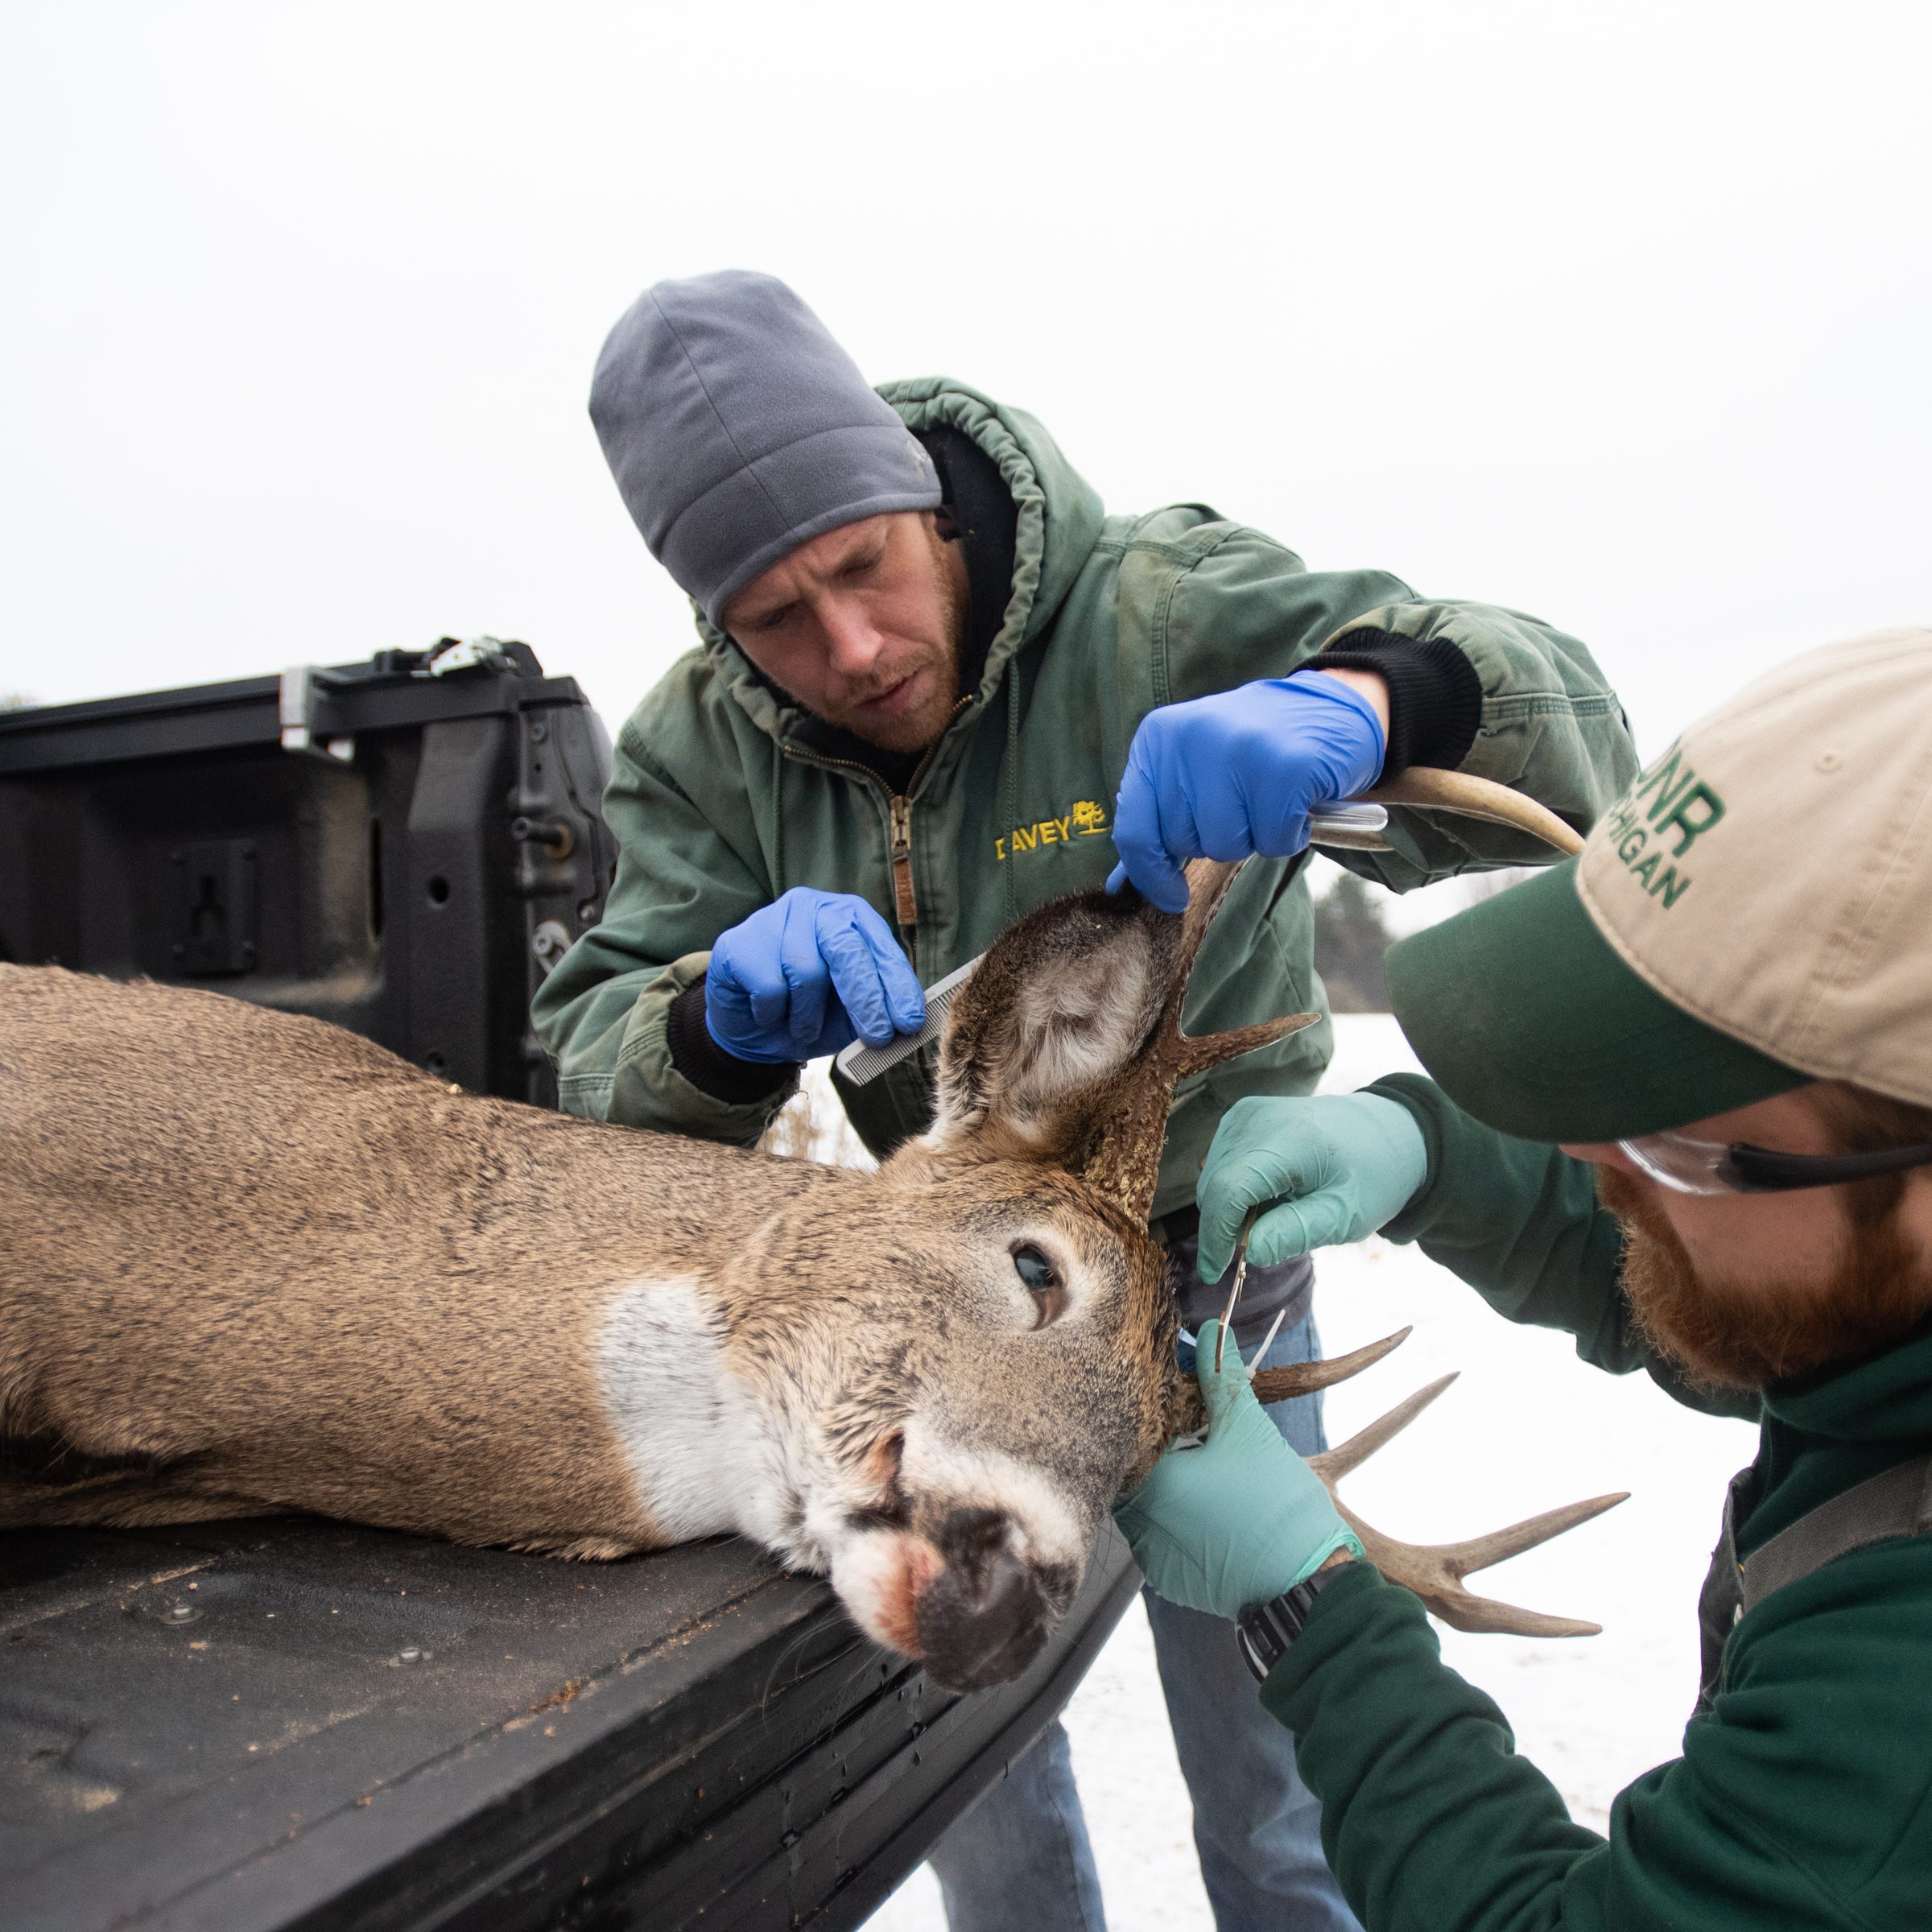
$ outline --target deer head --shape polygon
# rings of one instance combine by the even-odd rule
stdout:
[[[1308,1012],[1199,1039],[1183,1034],[1180,1018],[1191,964],[1236,868],[1201,861],[1189,869],[1191,902],[1183,915],[1163,914],[1133,893],[1077,894],[1036,910],[1001,936],[949,1009],[941,1046],[933,1127],[887,1160],[857,1222],[850,1199],[811,1205],[772,1230],[771,1259],[823,1249],[873,1256],[880,1278],[847,1290],[865,1307],[832,1360],[807,1363],[800,1331],[778,1334],[749,1290],[736,1319],[781,1375],[819,1388],[837,1472],[803,1514],[795,1554],[825,1570],[864,1627],[956,1686],[1001,1682],[1024,1669],[1071,1597],[1105,1513],[1174,1439],[1200,1429],[1199,1387],[1176,1367],[1177,1323],[1166,1253],[1146,1231],[1171,1098],[1178,1080],[1316,1022]],[[1562,1634],[1594,1629],[1491,1604],[1460,1589],[1462,1575],[1554,1535],[1620,1499],[1603,1498],[1474,1543],[1436,1551],[1397,1544],[1350,1517],[1380,1567],[1461,1626]],[[1479,812],[1563,841],[1573,836],[1547,812],[1501,787],[1455,778],[1447,799],[1410,774],[1402,801]],[[1400,1342],[1399,1335],[1350,1357],[1263,1375],[1264,1401],[1311,1391],[1358,1372]],[[1434,1389],[1316,1465],[1331,1481],[1395,1433]]]

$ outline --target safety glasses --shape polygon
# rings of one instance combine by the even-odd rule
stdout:
[[[1695,1195],[1784,1191],[1845,1183],[1932,1164],[1932,1143],[1841,1155],[1812,1155],[1778,1152],[1744,1143],[1729,1143],[1700,1139],[1675,1130],[1618,1141],[1616,1146],[1644,1174],[1672,1191]]]

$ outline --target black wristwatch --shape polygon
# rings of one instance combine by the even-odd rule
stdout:
[[[1338,1564],[1321,1569],[1287,1591],[1262,1604],[1242,1609],[1237,1619],[1237,1641],[1243,1657],[1257,1681],[1265,1681],[1277,1662],[1305,1627],[1316,1596],[1349,1566]]]

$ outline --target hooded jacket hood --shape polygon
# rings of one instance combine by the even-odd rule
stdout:
[[[1885,1353],[1844,1368],[1778,1385],[1763,1397],[1765,1416],[1813,1436],[1856,1443],[1904,1442],[1932,1438],[1932,1315],[1928,1315]]]

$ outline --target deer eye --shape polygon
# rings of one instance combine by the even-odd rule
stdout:
[[[1029,1244],[1022,1244],[1013,1251],[1013,1258],[1016,1271],[1030,1290],[1036,1294],[1046,1291],[1055,1284],[1057,1278],[1051,1263],[1038,1248]]]
[[[1011,1251],[1015,1271],[1035,1299],[1037,1306],[1035,1327],[1045,1327],[1057,1319],[1066,1306],[1066,1290],[1058,1271],[1041,1249],[1030,1243],[1021,1243]]]

